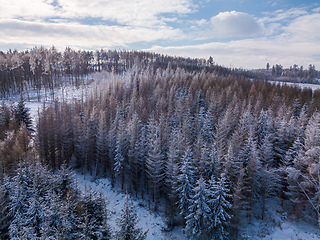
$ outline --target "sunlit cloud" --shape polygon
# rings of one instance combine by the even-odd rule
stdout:
[[[275,22],[284,21],[288,21],[297,17],[304,15],[308,13],[307,10],[299,8],[293,8],[285,11],[283,10],[279,10],[272,12],[265,12],[265,17],[262,18],[258,21],[265,23]]]
[[[314,64],[320,68],[320,50],[319,46],[320,38],[320,14],[310,14],[312,15],[301,16],[295,19],[286,27],[282,26],[282,33],[275,36],[269,37],[250,38],[239,40],[220,42],[212,42],[201,44],[173,47],[168,47],[154,46],[145,50],[150,51],[178,55],[188,57],[199,57],[207,59],[210,55],[213,56],[216,62],[225,66],[240,67],[248,69],[251,68],[264,68],[267,62],[271,64],[281,64],[288,67],[294,64],[302,65],[306,67],[310,64]]]
[[[286,9],[281,7],[281,1],[269,1],[267,5],[272,7],[257,15],[243,11],[219,11],[213,12],[207,9],[207,15],[197,14],[208,4],[217,5],[224,1],[200,1],[196,3],[192,0],[120,0],[116,1],[106,0],[20,0],[10,1],[0,0],[0,27],[1,31],[0,50],[6,50],[16,47],[20,50],[40,45],[48,47],[53,45],[62,50],[67,46],[84,49],[93,50],[102,48],[111,49],[141,49],[179,56],[208,58],[211,54],[221,65],[247,68],[264,67],[266,63],[289,66],[295,63],[306,66],[311,63],[320,67],[320,51],[319,47],[320,37],[320,11],[319,4],[308,5]],[[243,0],[242,5],[247,3]]]
[[[119,0],[115,1],[105,0],[97,0],[93,1],[81,0],[59,0],[55,1],[49,0],[34,0],[26,1],[22,0],[8,1],[1,0],[0,18],[16,18],[23,19],[56,18],[78,19],[91,18],[100,18],[103,20],[115,21],[117,23],[132,26],[151,26],[157,24],[166,24],[160,14],[186,14],[192,12],[196,6],[192,4],[189,0],[165,0],[161,1],[153,0],[141,0],[137,1]]]
[[[29,46],[42,45],[49,46],[54,45],[58,47],[72,46],[90,49],[103,47],[106,48],[110,48],[120,46],[125,46],[130,43],[142,41],[153,41],[169,37],[170,38],[175,38],[182,35],[181,31],[165,27],[160,27],[153,29],[138,27],[133,28],[129,27],[97,25],[94,26],[84,25],[74,22],[66,23],[46,23],[17,20],[0,20],[0,28],[2,31],[2,36],[0,39],[0,44],[4,44],[7,45],[11,43],[16,45],[25,44]]]
[[[222,12],[215,16],[211,18],[212,31],[212,35],[218,37],[246,37],[253,36],[260,33],[261,29],[258,23],[254,19],[253,17],[246,13],[240,12],[233,11],[229,12]]]

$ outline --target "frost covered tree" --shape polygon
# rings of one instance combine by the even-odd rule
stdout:
[[[30,109],[25,106],[25,102],[21,95],[21,98],[18,104],[15,109],[15,117],[18,124],[22,123],[25,124],[25,125],[29,131],[32,131],[32,119],[30,115]]]
[[[138,160],[137,165],[138,170],[139,168],[138,175],[138,179],[136,180],[139,184],[141,192],[141,196],[143,200],[144,196],[144,194],[146,183],[146,179],[147,175],[146,170],[146,159],[148,155],[148,146],[147,131],[145,125],[142,125],[139,131],[138,139],[137,140],[134,147],[136,156]]]
[[[193,155],[190,147],[187,147],[184,154],[182,158],[182,162],[180,168],[180,173],[178,177],[178,186],[177,190],[179,199],[178,204],[180,211],[181,216],[184,218],[188,215],[189,211],[189,207],[192,200],[193,191],[195,182],[195,171]]]
[[[213,223],[212,219],[214,214],[212,211],[210,204],[210,200],[212,196],[211,190],[208,186],[203,177],[199,177],[201,178],[197,181],[193,190],[193,194],[191,197],[190,203],[188,211],[188,215],[185,217],[186,221],[186,225],[185,229],[190,239],[197,239],[201,240],[210,239],[212,235],[212,229]]]
[[[122,154],[121,147],[119,140],[117,140],[115,153],[114,164],[114,171],[116,176],[120,176],[121,182],[121,187],[123,190],[124,186],[125,175],[124,170],[125,166],[123,165],[125,164],[124,161],[125,160]]]
[[[212,239],[221,240],[229,239],[229,234],[228,229],[231,217],[231,208],[232,208],[230,191],[227,180],[224,173],[216,180],[212,177],[209,182],[209,188],[212,195],[212,199],[210,200],[210,204],[212,211],[212,225],[213,229],[212,231],[213,235]]]
[[[116,233],[116,239],[121,240],[142,240],[146,239],[148,230],[144,233],[142,229],[137,227],[137,224],[139,220],[135,209],[130,199],[129,200],[129,196],[127,193],[124,206],[121,212],[120,218],[118,220],[117,225],[118,225],[120,229]]]
[[[158,210],[157,209],[157,203],[159,199],[160,192],[163,182],[164,176],[164,156],[162,152],[161,145],[160,133],[155,121],[151,118],[149,121],[149,145],[148,154],[146,160],[146,170],[148,178],[148,184],[152,191],[152,195],[154,204],[154,211]]]
[[[108,154],[107,136],[106,119],[105,112],[101,111],[100,112],[98,124],[97,139],[96,145],[97,143],[97,151],[94,169],[94,176],[100,175],[105,172],[107,168]]]
[[[13,177],[12,181],[9,184],[11,185],[12,191],[9,204],[10,208],[11,223],[9,229],[9,234],[11,238],[32,239],[42,238],[45,234],[42,230],[48,220],[51,212],[51,206],[47,198],[48,191],[51,187],[50,178],[46,169],[39,164],[33,165],[29,163],[23,163],[17,170],[17,175]]]
[[[231,102],[229,105],[225,111],[225,112],[222,118],[218,122],[216,132],[216,139],[218,146],[220,150],[220,154],[226,154],[226,153],[228,149],[228,141],[231,137],[234,131],[238,121],[237,117],[238,113],[238,107],[239,109],[238,103]]]
[[[295,158],[291,167],[288,167],[288,174],[289,190],[290,200],[294,203],[300,203],[300,210],[303,206],[302,202],[304,198],[307,198],[309,207],[305,211],[312,209],[311,214],[312,216],[315,212],[315,218],[317,221],[318,225],[320,225],[320,211],[319,207],[320,199],[320,170],[319,166],[320,162],[320,112],[315,112],[311,117],[306,127],[305,134],[305,142],[302,150],[298,154],[296,158]]]
[[[260,146],[262,145],[266,135],[269,134],[270,134],[271,120],[268,114],[268,112],[262,109],[259,116],[256,129],[256,133],[257,145]]]
[[[94,192],[90,191],[86,193],[81,203],[81,207],[83,212],[81,217],[82,235],[84,239],[97,240],[104,240],[111,239],[111,229],[109,225],[107,220],[107,216],[106,203],[103,197]]]
[[[260,163],[256,146],[256,142],[253,138],[253,133],[251,130],[244,146],[241,150],[238,156],[242,166],[241,165],[240,172],[241,170],[244,176],[240,177],[241,171],[238,180],[241,179],[237,187],[240,187],[241,197],[240,196],[241,201],[242,209],[245,210],[249,222],[251,221],[252,213],[252,209],[255,198],[258,188],[258,184],[259,184],[257,176],[257,170]]]
[[[170,221],[171,226],[173,225],[175,212],[176,210],[178,194],[177,192],[178,184],[179,168],[179,164],[178,164],[180,159],[179,152],[175,143],[176,143],[176,131],[171,132],[171,140],[169,144],[169,149],[167,155],[167,159],[165,167],[165,188],[166,192],[168,195],[168,201]]]
[[[129,186],[130,191],[131,191],[131,187],[132,185],[137,195],[139,183],[139,171],[140,173],[141,169],[139,166],[139,157],[137,153],[140,151],[136,151],[136,147],[138,143],[139,139],[139,132],[141,125],[142,125],[137,113],[133,113],[132,117],[127,126],[127,130],[129,139],[128,154],[128,163],[129,167],[128,176],[130,185]]]
[[[256,163],[256,182],[259,184],[256,184],[257,199],[261,202],[261,219],[264,219],[266,207],[266,203],[267,199],[278,194],[281,188],[280,180],[281,182],[279,171],[278,169],[273,167],[273,149],[272,144],[270,140],[270,134],[266,134],[262,143],[258,150],[258,157]]]
[[[199,113],[198,116],[198,128],[200,128],[200,133],[205,142],[210,143],[212,143],[214,139],[215,128],[214,123],[214,118],[212,112],[208,110],[206,112],[204,108],[205,107],[200,107]]]

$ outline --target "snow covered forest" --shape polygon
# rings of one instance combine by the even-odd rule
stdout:
[[[15,94],[21,94],[21,101],[16,105],[2,104],[0,108],[0,180],[0,232],[3,239],[145,239],[147,234],[135,226],[137,218],[128,199],[119,223],[120,231],[114,232],[110,229],[105,201],[99,194],[89,191],[85,194],[80,193],[70,168],[79,170],[84,174],[88,173],[95,178],[110,178],[112,187],[137,198],[146,200],[150,209],[155,212],[163,211],[167,219],[168,232],[176,226],[182,226],[189,239],[242,239],[238,229],[258,219],[266,220],[269,206],[281,206],[283,217],[295,221],[303,221],[320,228],[320,157],[320,91],[284,85],[272,84],[263,79],[248,79],[247,72],[223,67],[214,64],[213,60],[179,58],[144,52],[112,51],[75,51],[69,48],[61,53],[53,47],[49,49],[37,48],[24,52],[11,51],[0,54],[0,93],[3,98]],[[52,95],[57,94],[56,87],[72,85],[82,89],[80,98],[68,102],[63,96],[43,104],[34,123],[23,99],[34,89],[39,100],[43,89]],[[90,88],[82,88],[83,84],[90,84]],[[131,226],[124,226],[131,219]]]

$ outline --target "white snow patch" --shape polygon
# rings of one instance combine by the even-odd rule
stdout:
[[[77,180],[79,186],[82,191],[90,189],[97,192],[102,194],[106,198],[107,202],[107,208],[109,211],[109,223],[114,231],[119,229],[116,223],[118,218],[120,217],[121,210],[124,206],[125,200],[126,195],[112,188],[109,179],[104,178],[95,180],[89,175],[83,175],[80,173],[75,172],[75,176]],[[143,229],[143,231],[148,231],[147,238],[149,240],[185,240],[186,238],[183,232],[182,227],[174,228],[173,231],[163,231],[167,228],[164,217],[147,209],[147,203],[144,201],[131,198],[137,212],[138,218],[139,218],[138,227]]]
[[[290,82],[274,81],[268,81],[271,83],[275,84],[279,84],[280,86],[285,85],[298,87],[302,89],[308,88],[312,90],[313,91],[320,89],[320,84],[303,83],[294,83]]]
[[[278,228],[276,228],[274,232],[268,236],[262,239],[271,240],[283,240],[287,239],[294,240],[303,240],[320,239],[320,235],[319,231],[316,231],[315,227],[313,227],[309,225],[301,223],[297,224],[292,222],[286,221]]]

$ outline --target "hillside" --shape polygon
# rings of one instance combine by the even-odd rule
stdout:
[[[317,226],[320,216],[318,211],[320,135],[320,90],[305,88],[300,85],[274,84],[262,79],[250,79],[241,71],[221,67],[202,59],[186,59],[141,52],[102,51],[92,52],[66,50],[63,55],[54,49],[36,48],[29,52],[9,52],[3,55],[6,60],[23,59],[22,64],[1,69],[1,91],[4,101],[1,107],[0,141],[1,177],[4,186],[1,190],[1,217],[6,224],[1,224],[2,236],[13,238],[26,237],[37,238],[67,234],[70,239],[83,238],[93,235],[98,239],[107,239],[107,231],[102,234],[101,229],[108,226],[117,231],[116,219],[124,203],[126,192],[132,196],[143,231],[149,230],[147,239],[181,239],[181,233],[187,239],[216,239],[269,238],[276,239],[286,234],[294,238],[318,238],[319,234]],[[63,170],[67,165],[77,172],[79,186],[66,184],[61,176],[70,176]],[[94,226],[88,224],[97,211],[101,215]],[[51,185],[45,180],[41,185],[37,179],[45,179],[45,175],[54,180]],[[87,191],[87,187],[102,193],[100,197]],[[21,207],[16,200],[16,195],[24,196]],[[54,231],[40,230],[52,224]],[[55,217],[53,207],[63,214]],[[110,211],[111,218],[104,217],[104,211]],[[24,172],[33,179],[22,178]],[[105,196],[109,205],[101,204]],[[61,195],[56,189],[64,189],[65,193]],[[26,234],[20,237],[19,229]],[[37,195],[37,189],[44,194]],[[98,207],[90,208],[91,204]]]

